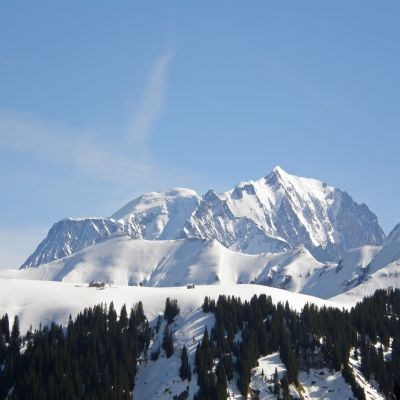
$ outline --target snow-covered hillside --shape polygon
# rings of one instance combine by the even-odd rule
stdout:
[[[153,192],[145,194],[130,202],[108,218],[68,219],[56,223],[51,229],[48,235],[22,267],[35,267],[75,253],[88,245],[109,239],[117,232],[124,232],[132,237],[150,240],[170,240],[188,238],[217,240],[226,247],[243,253],[254,254],[265,252],[281,252],[300,246],[307,248],[316,259],[323,261],[338,261],[347,250],[366,245],[381,245],[384,238],[384,234],[375,216],[365,204],[356,204],[348,194],[314,179],[296,177],[285,172],[277,166],[271,173],[257,181],[242,182],[227,192],[218,194],[211,190],[201,197],[189,189],[176,189],[165,192]]]
[[[39,323],[46,324],[52,321],[63,324],[67,323],[69,315],[75,316],[86,307],[102,303],[114,302],[116,309],[120,309],[123,304],[131,306],[139,301],[143,302],[145,313],[149,319],[153,319],[163,312],[166,298],[170,297],[178,300],[182,318],[188,317],[199,309],[206,296],[217,299],[219,295],[233,295],[239,297],[243,300],[249,299],[254,295],[266,294],[272,298],[273,302],[289,302],[292,308],[299,311],[307,303],[313,303],[319,306],[325,305],[342,307],[346,305],[305,295],[288,292],[284,290],[257,285],[230,285],[196,286],[194,290],[183,287],[169,287],[157,288],[121,286],[117,285],[107,286],[103,289],[89,288],[87,284],[78,284],[63,282],[35,281],[0,277],[0,315],[7,313],[12,316],[19,314],[22,332],[26,331],[31,324],[35,328]]]
[[[135,384],[134,398],[159,399],[171,399],[173,395],[178,395],[190,385],[190,400],[198,389],[195,378],[190,383],[181,381],[178,374],[180,362],[180,351],[184,344],[187,348],[191,365],[194,365],[194,356],[197,344],[201,341],[205,326],[209,326],[209,332],[214,323],[214,314],[204,314],[200,308],[205,296],[215,299],[220,295],[233,295],[247,301],[254,295],[266,294],[275,303],[288,301],[292,308],[300,311],[306,303],[313,303],[318,306],[341,307],[348,307],[352,304],[341,304],[300,294],[290,293],[284,290],[257,285],[228,285],[196,286],[195,290],[184,287],[153,288],[120,286],[114,285],[101,289],[91,288],[87,285],[59,282],[19,280],[0,278],[0,316],[7,312],[12,319],[14,315],[19,315],[21,331],[25,332],[30,326],[47,325],[53,321],[65,325],[70,315],[74,318],[84,307],[113,302],[118,311],[124,303],[131,306],[139,301],[143,303],[145,313],[153,325],[158,317],[163,311],[167,297],[177,299],[180,312],[173,325],[175,352],[168,360],[163,354],[157,361],[151,361],[149,357],[140,365]],[[300,374],[300,380],[308,399],[317,399],[322,392],[330,398],[340,399],[340,394],[350,394],[349,388],[338,373],[332,380],[327,374],[323,377],[317,369],[313,375]],[[254,390],[262,388],[263,399],[275,398],[269,394],[267,380],[271,372],[278,368],[281,374],[285,369],[277,353],[259,360],[259,366],[253,372],[251,386]],[[231,399],[243,399],[233,381],[229,389]],[[160,345],[163,327],[153,339],[149,353]]]
[[[383,245],[371,260],[364,268],[363,278],[359,285],[354,287],[350,290],[338,294],[335,298],[339,301],[361,301],[365,296],[372,295],[377,289],[400,288],[400,225],[398,223],[388,236]]]
[[[128,235],[120,233],[104,241],[87,247],[72,255],[35,268],[27,268],[0,273],[0,277],[5,275],[20,279],[45,280],[84,283],[98,280],[106,282],[112,282],[119,285],[163,287],[168,286],[184,286],[188,284],[244,284],[251,283],[274,287],[302,293],[326,299],[340,294],[357,286],[370,278],[373,264],[379,264],[379,260],[392,260],[392,253],[388,250],[400,250],[392,241],[382,248],[376,246],[366,246],[347,251],[338,263],[322,263],[317,261],[304,246],[279,253],[266,253],[251,255],[233,251],[223,246],[216,240],[192,239],[171,240],[167,241],[156,240],[131,239]],[[377,287],[397,286],[397,281],[390,282],[390,278],[396,276],[396,265],[388,273],[383,270],[373,276],[381,281]]]
[[[353,288],[363,282],[367,277],[369,265],[381,248],[378,246],[365,246],[353,249],[343,254],[341,260],[337,263],[331,264],[327,264],[309,279],[302,292],[323,298],[329,298],[335,296]]]
[[[0,272],[0,276],[10,276],[21,279],[50,280],[69,282],[88,282],[98,280],[122,285],[143,286],[182,286],[190,283],[201,284],[257,283],[290,290],[294,292],[300,292],[314,274],[325,266],[315,260],[305,248],[298,248],[282,253],[266,253],[258,255],[251,255],[235,252],[224,247],[217,240],[189,239],[162,241],[134,240],[126,235],[120,235],[103,242],[90,246],[71,256],[43,265],[38,268],[30,268]]]

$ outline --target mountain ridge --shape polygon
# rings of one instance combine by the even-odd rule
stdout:
[[[48,234],[35,251],[20,268],[35,267],[75,253],[85,247],[108,239],[114,235],[124,233],[135,239],[160,240],[172,240],[188,238],[197,238],[211,240],[216,239],[224,246],[240,252],[254,254],[287,251],[299,246],[304,246],[321,262],[338,261],[345,252],[353,248],[365,245],[380,245],[386,237],[376,217],[365,204],[358,204],[346,193],[315,179],[299,177],[289,174],[280,167],[275,167],[271,173],[256,181],[241,182],[230,190],[219,194],[211,189],[201,197],[192,189],[178,188],[163,192],[149,192],[129,202],[107,218],[64,219],[53,225]]]

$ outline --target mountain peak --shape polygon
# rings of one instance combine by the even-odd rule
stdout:
[[[278,165],[276,166],[275,166],[269,175],[266,176],[271,177],[272,175],[276,179],[282,180],[286,180],[291,177],[293,176],[291,175],[284,170],[283,168]]]
[[[278,165],[274,167],[272,171],[274,173],[281,175],[287,174],[287,172],[283,170],[283,168]]]
[[[277,181],[282,182],[291,181],[296,179],[300,179],[301,177],[294,175],[291,174],[284,170],[281,166],[277,165],[272,170],[265,178],[266,179],[272,181]]]
[[[263,178],[267,183],[272,185],[279,184],[283,184],[286,182],[291,181],[295,178],[299,178],[286,172],[283,168],[278,165],[273,168],[271,172]]]

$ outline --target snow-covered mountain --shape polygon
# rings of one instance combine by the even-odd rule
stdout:
[[[348,194],[314,179],[297,177],[287,173],[277,166],[269,175],[257,181],[242,182],[229,191],[218,195],[212,191],[208,192],[185,226],[184,231],[188,237],[200,237],[219,240],[224,245],[246,253],[277,252],[298,246],[304,246],[318,259],[322,261],[338,260],[345,251],[364,245],[380,245],[385,237],[375,215],[364,204],[358,205]],[[235,229],[238,222],[248,221],[248,230]]]
[[[376,254],[372,257],[370,262],[366,264],[363,270],[362,279],[355,285],[348,290],[337,294],[336,298],[340,301],[361,301],[365,296],[372,295],[377,289],[400,288],[400,223],[389,234],[382,247],[377,248]]]
[[[51,229],[48,235],[23,265],[22,268],[38,266],[75,253],[89,245],[109,239],[118,232],[124,232],[133,238],[152,240],[173,240],[187,238],[195,238],[219,241],[225,247],[248,254],[257,254],[265,252],[282,252],[303,245],[314,257],[322,262],[338,260],[350,249],[367,245],[381,245],[385,237],[376,217],[365,204],[357,204],[347,193],[316,180],[292,176],[277,166],[270,174],[257,181],[242,182],[227,192],[218,194],[211,190],[201,197],[189,189],[176,189],[165,192],[153,192],[142,195],[120,209],[109,218],[68,219],[57,222]]]
[[[110,237],[115,233],[124,231],[124,226],[114,220],[106,218],[86,218],[78,219],[66,218],[54,224],[49,231],[47,236],[39,245],[35,251],[24,263],[21,268],[31,267],[41,265],[53,260],[60,259],[75,253],[86,247],[104,240]]]
[[[138,239],[134,240],[123,234],[85,248],[75,254],[35,268],[28,268],[12,271],[12,278],[87,283],[94,280],[100,280],[120,285],[147,286],[153,287],[184,286],[190,283],[201,284],[233,284],[256,283],[286,289],[295,292],[301,292],[311,276],[325,266],[315,260],[305,248],[297,248],[281,253],[265,253],[257,255],[250,255],[233,251],[223,246],[216,240],[194,239],[187,239],[164,241],[160,240],[156,241]]]
[[[379,246],[365,246],[351,250],[345,253],[338,263],[322,263],[316,260],[304,246],[277,253],[263,253],[256,255],[245,254],[228,249],[215,240],[198,239],[160,240],[133,239],[125,233],[115,233],[112,238],[87,247],[74,254],[35,268],[27,268],[9,271],[0,271],[0,277],[85,283],[97,280],[122,285],[155,287],[184,286],[188,284],[205,285],[259,284],[327,299],[347,291],[368,280],[375,269],[371,269],[375,262],[385,268],[386,264],[377,263],[384,253]],[[386,280],[376,287],[390,287]],[[392,284],[400,287],[400,280]],[[399,245],[396,252],[400,253]]]

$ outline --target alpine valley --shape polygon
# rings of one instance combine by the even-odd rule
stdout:
[[[355,202],[349,194],[315,179],[294,176],[278,167],[259,180],[242,182],[222,194],[211,190],[201,196],[191,189],[178,188],[164,192],[146,193],[128,203],[108,217],[67,218],[55,223],[43,240],[19,269],[0,270],[0,399],[34,399],[45,398],[217,400],[222,399],[369,399],[400,398],[400,284],[400,223],[386,237],[375,214],[366,205]],[[70,369],[71,353],[77,360]],[[8,325],[15,316],[13,329]]]

